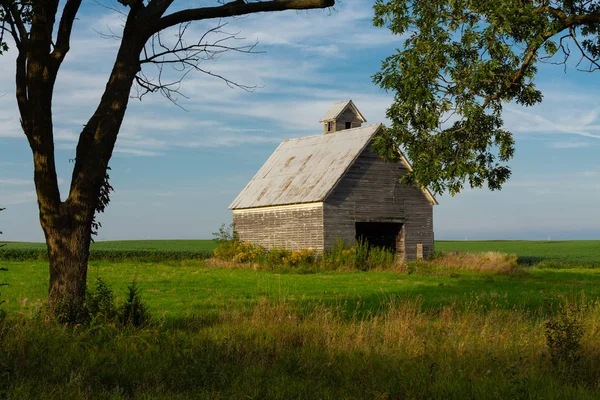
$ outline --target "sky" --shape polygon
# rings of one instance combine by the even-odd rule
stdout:
[[[340,0],[333,10],[289,11],[228,19],[223,31],[237,34],[236,46],[258,43],[255,54],[225,53],[218,59],[204,63],[202,68],[256,89],[250,92],[228,86],[221,80],[198,72],[186,75],[177,107],[157,93],[130,102],[110,165],[111,184],[115,189],[108,209],[98,218],[102,225],[97,240],[158,239],[209,239],[222,224],[232,221],[228,206],[283,139],[323,133],[320,119],[333,103],[351,98],[370,123],[389,123],[384,116],[394,97],[372,84],[371,76],[379,70],[382,60],[401,46],[404,39],[372,25],[372,0]],[[543,104],[528,108],[507,103],[503,116],[506,128],[516,135],[516,156],[510,163],[513,176],[500,192],[471,188],[453,197],[447,194],[437,197],[440,204],[433,210],[436,239],[474,240],[479,239],[600,239],[600,73],[578,72],[574,66],[542,65],[535,81],[544,94]],[[70,51],[58,76],[53,106],[58,174],[63,200],[67,193],[78,134],[95,109],[114,61],[119,41],[105,37],[123,27],[118,14],[91,1],[85,2],[76,24]],[[32,156],[20,127],[14,95],[14,52],[0,57],[0,208],[0,228],[3,240],[42,241],[32,176]],[[194,24],[187,33],[190,41],[216,25],[217,21]],[[173,37],[173,32],[166,32],[166,40]]]

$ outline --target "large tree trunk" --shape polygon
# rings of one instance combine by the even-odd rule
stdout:
[[[81,319],[83,310],[86,290],[87,273],[91,232],[91,221],[81,221],[68,215],[60,215],[53,226],[44,226],[48,251],[50,276],[49,295],[48,299],[51,313],[61,319],[72,322]]]

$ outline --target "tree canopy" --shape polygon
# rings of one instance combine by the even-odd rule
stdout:
[[[380,152],[392,160],[395,154],[389,150],[401,146],[413,163],[413,171],[405,178],[409,182],[417,182],[439,194],[447,190],[453,195],[460,192],[467,182],[472,188],[487,185],[491,190],[500,189],[512,174],[507,164],[515,152],[513,135],[503,127],[502,112],[504,104],[511,101],[524,106],[531,106],[541,102],[543,95],[533,81],[542,62],[564,65],[573,57],[577,69],[592,72],[600,68],[600,0],[376,0],[374,24],[406,38],[403,47],[383,61],[381,70],[372,77],[379,86],[395,94],[394,102],[387,114],[393,125],[377,144]]]

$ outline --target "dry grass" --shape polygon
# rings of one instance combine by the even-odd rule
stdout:
[[[438,255],[430,261],[433,265],[462,270],[471,270],[485,272],[493,272],[505,274],[515,273],[520,271],[517,261],[518,257],[516,255],[490,251],[490,252],[473,253],[461,252],[451,252]]]

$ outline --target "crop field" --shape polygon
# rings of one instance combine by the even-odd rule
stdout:
[[[593,254],[600,242],[437,242],[437,250],[473,252],[500,250],[516,254],[522,263],[509,271],[455,268],[437,261],[410,263],[407,268],[373,271],[344,270],[313,273],[296,273],[292,270],[257,270],[251,265],[226,265],[202,258],[141,261],[136,258],[91,261],[87,280],[92,288],[100,277],[114,292],[116,303],[124,301],[128,285],[135,280],[151,315],[150,322],[136,328],[98,320],[84,326],[64,326],[43,317],[48,281],[48,262],[39,259],[1,260],[0,281],[10,284],[0,289],[6,316],[0,324],[0,392],[2,397],[20,399],[125,399],[250,398],[285,399],[401,399],[434,398],[465,399],[600,398],[600,268],[594,268],[600,257]],[[207,251],[214,247],[213,241],[96,242],[96,249],[131,254],[141,251],[160,253]],[[34,245],[14,243],[0,250],[31,250]]]
[[[151,251],[174,252],[190,252],[202,250],[213,250],[216,243],[212,240],[128,240],[126,241],[103,241],[92,243],[91,248],[93,250],[116,251],[114,252],[125,251]],[[6,245],[5,250],[45,250],[45,244],[32,242],[0,242],[0,244]]]
[[[575,267],[600,267],[600,240],[590,240],[586,241],[437,241],[435,247],[437,252],[479,252],[494,251],[517,255],[520,263],[529,265],[541,262],[552,263],[560,262],[569,264]],[[103,254],[115,254],[115,260],[122,256],[127,259],[126,254],[135,255],[166,253],[179,255],[183,258],[212,251],[216,247],[216,243],[212,240],[132,240],[130,241],[100,241],[92,244],[92,253],[97,252]],[[0,242],[6,246],[2,248],[6,254],[8,250],[18,252],[33,252],[37,256],[45,251],[45,244],[41,243],[15,242]],[[2,252],[0,250],[0,259],[3,259]]]

